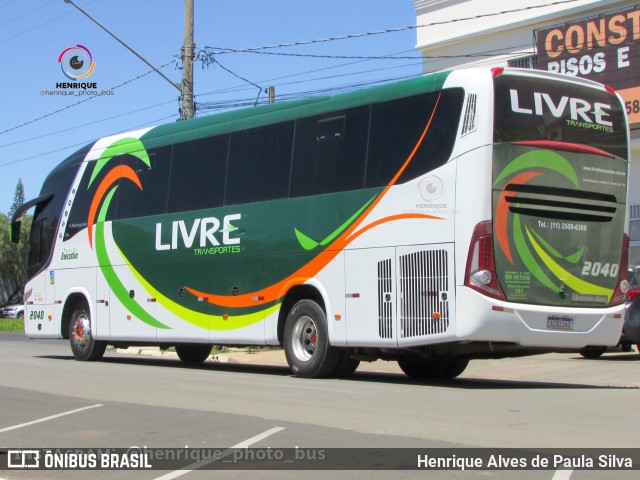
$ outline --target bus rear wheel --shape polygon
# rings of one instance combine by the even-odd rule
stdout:
[[[323,309],[314,301],[305,299],[297,302],[288,314],[284,330],[284,350],[287,361],[292,371],[296,376],[308,378],[326,377],[335,372],[342,354],[329,344],[326,315]]]
[[[197,365],[203,363],[208,358],[211,353],[212,347],[211,345],[197,344],[183,344],[175,346],[176,352],[181,361],[188,365]]]
[[[95,361],[100,359],[104,354],[107,346],[106,342],[95,340],[92,335],[90,312],[86,301],[82,301],[75,306],[69,325],[69,338],[72,352],[76,360],[83,361]]]
[[[607,347],[591,346],[586,346],[580,350],[580,355],[588,359],[596,359],[601,357],[605,351]]]
[[[406,356],[399,359],[398,363],[403,372],[411,378],[426,380],[447,380],[455,378],[464,372],[470,360],[464,358],[433,358],[427,359],[416,356]]]

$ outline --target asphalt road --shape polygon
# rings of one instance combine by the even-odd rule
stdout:
[[[66,341],[28,340],[19,334],[0,334],[2,361],[0,377],[0,449],[148,446],[152,448],[182,447],[220,449],[237,446],[320,449],[350,447],[391,448],[520,448],[524,449],[605,448],[637,448],[640,444],[640,355],[636,353],[608,353],[598,360],[586,360],[575,354],[556,354],[522,358],[473,362],[463,376],[449,383],[424,385],[410,380],[387,365],[367,365],[350,380],[307,380],[292,377],[286,367],[253,363],[207,363],[198,368],[187,368],[174,359],[159,359],[108,352],[102,362],[88,363],[73,360]],[[469,478],[583,479],[602,478],[636,478],[638,472],[588,471],[561,468],[542,471],[325,471],[303,472],[305,478]],[[171,478],[293,478],[301,472],[252,471],[105,471],[97,472],[0,470],[1,479],[138,478],[142,479]]]

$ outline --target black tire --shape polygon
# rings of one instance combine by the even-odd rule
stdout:
[[[349,350],[342,351],[335,371],[334,371],[333,375],[338,378],[346,378],[352,376],[357,369],[360,363],[360,360],[353,358]]]
[[[296,303],[288,314],[284,330],[284,352],[291,371],[298,377],[311,378],[327,377],[335,372],[341,356],[340,352],[329,344],[326,315],[322,308],[315,302],[311,300],[304,299]]]
[[[103,341],[99,341],[94,339],[92,334],[90,312],[86,301],[82,301],[76,305],[69,323],[69,339],[72,352],[76,360],[81,361],[96,361],[102,358],[105,352],[107,344]]]
[[[429,365],[426,360],[420,357],[414,356],[404,356],[398,359],[398,364],[402,371],[409,377],[415,379],[423,379],[428,378],[427,372],[429,369]]]
[[[581,349],[580,353],[584,358],[591,359],[596,359],[601,357],[605,351],[607,347],[591,346],[587,346]]]
[[[200,344],[183,344],[175,346],[176,352],[181,361],[188,365],[198,365],[204,362],[208,358],[211,353],[212,345]]]
[[[457,377],[462,374],[467,367],[469,363],[469,359],[463,358],[456,358],[450,360],[444,369],[441,378],[444,379],[452,379]]]
[[[16,316],[19,319],[24,319],[24,311],[20,311],[22,312],[18,312]]]
[[[423,380],[447,380],[455,378],[465,371],[470,359],[462,358],[443,358],[427,359],[416,356],[406,356],[399,359],[398,363],[403,372],[411,378]]]

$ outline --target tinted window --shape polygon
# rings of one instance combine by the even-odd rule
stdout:
[[[142,189],[130,180],[119,180],[118,186],[117,218],[121,219],[132,218],[165,213],[167,204],[167,191],[169,183],[169,172],[171,164],[171,146],[148,151],[149,165],[134,155],[123,155],[121,159],[122,164],[131,167],[135,172],[140,182]]]
[[[61,218],[64,217],[63,210],[68,193],[78,169],[78,163],[66,162],[53,171],[46,179],[41,190],[41,195],[53,194],[52,199],[48,202],[37,206],[33,218],[29,242],[29,250],[27,264],[27,277],[31,278],[47,264],[56,238],[56,231]],[[76,158],[77,162],[81,161],[83,155]]]
[[[383,102],[372,105],[370,138],[366,177],[366,186],[371,187],[387,185],[405,163],[418,143],[438,102],[436,111],[425,137],[398,182],[404,182],[423,174],[444,164],[449,158],[455,143],[465,93],[460,89],[451,89],[438,92],[425,94]]]
[[[626,130],[624,117],[625,113],[615,95],[598,89],[549,80],[511,75],[501,75],[495,78],[495,115],[494,142],[505,142],[535,140],[547,140],[579,144],[592,146],[626,159],[627,155]]]
[[[369,123],[369,106],[365,106],[297,120],[296,125],[291,191],[293,197],[343,191],[363,188]]]
[[[231,135],[228,170],[225,199],[225,204],[233,204],[246,203],[272,199],[285,198],[288,194],[294,121],[236,132]]]
[[[174,146],[170,180],[168,212],[175,212],[202,209],[221,206],[223,201],[228,149],[229,135],[215,137],[178,144]]]

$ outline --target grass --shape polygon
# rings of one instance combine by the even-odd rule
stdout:
[[[0,332],[24,332],[24,323],[23,319],[4,318],[0,318]]]

